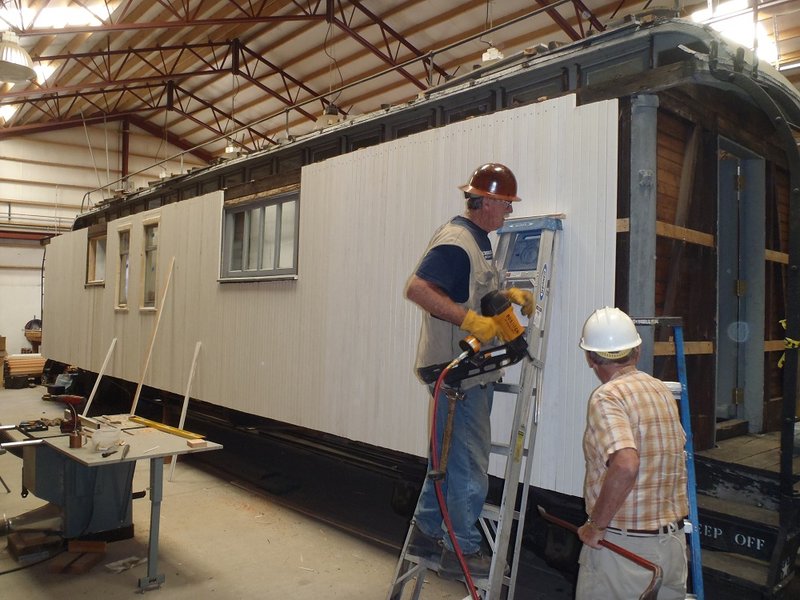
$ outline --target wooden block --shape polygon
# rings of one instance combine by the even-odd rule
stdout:
[[[68,543],[68,551],[76,553],[104,553],[107,549],[107,542],[103,541],[79,540],[70,540]]]
[[[31,547],[35,547],[52,541],[56,536],[52,536],[40,531],[23,531],[19,532],[14,532],[9,535],[9,542],[14,544],[17,549],[25,549]]]
[[[187,445],[191,448],[199,448],[207,446],[207,444],[206,440],[200,439],[190,439],[188,440],[187,441]]]
[[[9,553],[18,561],[28,555],[55,550],[63,544],[63,539],[57,535],[50,535],[39,532],[14,532],[7,536]]]
[[[72,574],[80,574],[88,571],[104,559],[106,553],[84,553],[76,560],[69,564],[64,572]]]
[[[63,552],[49,561],[48,566],[49,573],[61,573],[73,562],[78,559],[81,555],[80,553],[67,552]]]

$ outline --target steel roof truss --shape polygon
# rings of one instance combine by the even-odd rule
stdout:
[[[427,55],[412,44],[402,35],[388,25],[378,16],[365,7],[360,0],[351,0],[351,4],[358,9],[380,28],[385,47],[394,61],[398,61],[400,47],[403,46],[413,53],[417,57],[421,57]],[[434,64],[431,59],[425,59],[423,63],[427,69],[433,69],[443,78],[448,79],[452,77],[448,72]],[[390,49],[391,43],[390,36],[397,42],[395,51],[393,54]]]
[[[261,89],[290,107],[297,103],[301,90],[305,91],[312,97],[319,97],[320,94],[267,59],[262,55],[241,44],[239,44],[241,60],[239,66],[244,68],[244,74]],[[262,84],[259,80],[274,74],[279,75],[284,85],[285,97],[268,86]],[[273,72],[260,76],[256,76],[257,64],[263,64]],[[299,106],[296,110],[311,120],[315,120],[316,117]],[[298,88],[293,95],[289,82]],[[323,99],[323,107],[328,102]]]
[[[235,116],[223,111],[213,104],[206,101],[187,90],[175,84],[174,91],[179,92],[173,100],[173,106],[177,106],[177,110],[182,114],[194,122],[222,137],[228,135],[223,126],[228,122],[235,123],[237,131],[246,131],[252,141],[250,146],[242,144],[247,150],[256,150],[260,145],[260,140],[265,140],[273,144],[277,143],[267,135],[259,132],[235,118]],[[204,109],[211,111],[217,127],[212,126],[195,116],[200,110],[189,110],[189,102],[183,102],[187,98],[193,100]]]
[[[338,12],[339,17],[335,16],[331,9],[328,16],[330,22],[338,27],[363,46],[390,66],[396,67],[396,71],[416,86],[423,90],[428,89],[426,83],[421,81],[402,67],[398,67],[398,62],[389,54],[385,53],[366,39],[351,27],[352,17],[348,19],[345,13],[345,9],[341,0],[335,0],[339,8]],[[327,0],[331,8],[334,4],[333,0]]]

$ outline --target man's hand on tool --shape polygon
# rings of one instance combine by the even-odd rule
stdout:
[[[589,519],[587,522],[578,528],[578,536],[583,543],[594,548],[601,548],[600,541],[605,537],[605,528],[600,528]]]
[[[498,328],[494,320],[490,317],[479,316],[474,310],[468,310],[467,314],[460,325],[460,328],[475,336],[482,343],[487,343],[499,335]]]
[[[533,295],[531,291],[513,287],[503,292],[507,299],[513,303],[521,306],[521,313],[527,317],[529,317],[533,314],[534,304]]]

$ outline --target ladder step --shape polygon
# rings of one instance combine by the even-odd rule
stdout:
[[[483,507],[480,517],[489,520],[496,522],[500,520],[500,507],[492,504],[486,503]],[[514,510],[513,514],[513,518],[518,521],[519,518],[519,510]]]
[[[514,394],[518,394],[520,387],[518,384],[507,383],[501,382],[496,382],[493,389],[497,392],[502,392]]]
[[[495,444],[493,443],[491,447],[491,453],[494,454],[505,457],[509,457],[509,452],[510,446],[507,444]],[[523,452],[522,456],[527,458],[529,451],[527,446],[523,448]]]
[[[497,444],[493,443],[491,446],[491,453],[503,456],[509,456],[509,450],[510,446],[507,444]]]

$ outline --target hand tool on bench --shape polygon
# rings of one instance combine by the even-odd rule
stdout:
[[[641,594],[638,600],[656,600],[661,585],[663,573],[661,567],[626,549],[604,539],[601,539],[598,544],[618,554],[640,566],[652,572],[653,576],[649,584]],[[544,508],[538,505],[538,511],[543,518],[570,531],[577,534],[578,530],[577,526],[571,523],[549,514]]]

